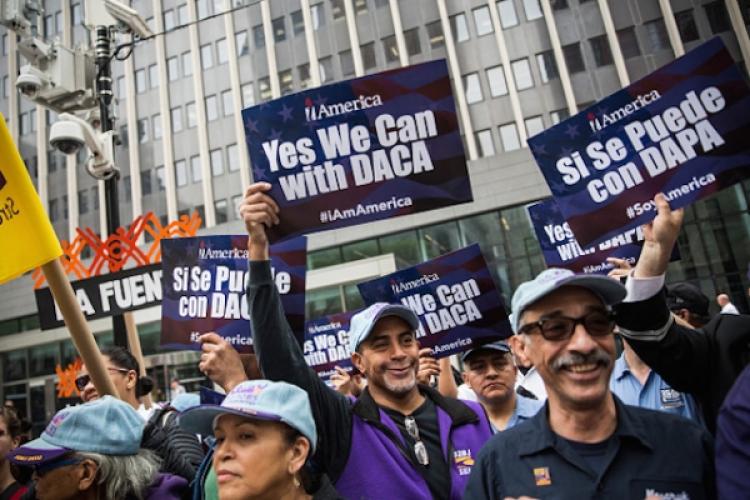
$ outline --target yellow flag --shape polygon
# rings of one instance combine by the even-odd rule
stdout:
[[[31,179],[7,128],[4,117],[0,113],[0,285],[30,270],[59,257],[62,253],[62,249],[47,215],[33,186]]]

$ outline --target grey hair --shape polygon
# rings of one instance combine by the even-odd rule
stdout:
[[[96,484],[105,490],[103,498],[110,500],[123,500],[127,498],[134,498],[138,500],[143,500],[146,490],[151,484],[159,470],[160,464],[160,459],[154,452],[141,448],[136,455],[106,455],[88,452],[78,452],[77,456],[84,459],[90,459],[98,465],[98,470]]]

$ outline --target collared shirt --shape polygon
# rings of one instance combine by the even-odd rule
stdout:
[[[585,499],[641,499],[651,497],[703,499],[715,497],[712,441],[707,432],[695,423],[669,414],[655,412],[622,404],[615,395],[617,423],[601,474],[595,473],[583,458],[577,454],[572,446],[553,432],[548,421],[548,404],[531,419],[509,430],[495,435],[484,447],[478,457],[465,492],[464,499],[500,499],[525,495],[534,498]]]
[[[723,306],[720,312],[722,314],[733,314],[737,315],[740,314],[738,310],[735,305],[730,302]]]
[[[516,403],[512,414],[504,430],[508,430],[525,421],[531,418],[544,406],[543,402],[535,400],[516,394]],[[503,432],[495,428],[495,427],[490,420],[490,422],[493,433]]]
[[[535,367],[532,367],[523,375],[519,369],[517,376],[515,385],[518,393],[518,387],[522,387],[535,396],[536,396],[539,401],[544,402],[547,397],[546,389],[542,379]]]
[[[672,389],[655,371],[651,370],[643,386],[630,369],[623,353],[616,361],[610,380],[610,390],[626,404],[675,414],[701,423],[700,414],[697,410],[697,406],[692,396]]]

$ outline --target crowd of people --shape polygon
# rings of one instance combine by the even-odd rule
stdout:
[[[104,348],[101,356],[120,397],[99,396],[84,366],[76,382],[83,403],[57,412],[39,438],[20,444],[20,423],[11,408],[0,412],[0,499],[215,499],[461,499],[552,498],[653,499],[750,498],[743,480],[750,464],[750,317],[727,310],[709,319],[707,296],[688,284],[665,287],[665,272],[682,223],[682,211],[672,211],[662,195],[656,197],[658,216],[644,228],[646,239],[635,267],[617,260],[611,276],[585,275],[549,268],[516,289],[511,300],[512,338],[474,347],[461,355],[463,372],[457,373],[448,358],[436,359],[416,338],[420,318],[403,304],[374,303],[351,318],[348,340],[354,372],[337,368],[329,386],[306,364],[303,352],[287,321],[272,275],[266,230],[283,217],[263,182],[250,185],[239,210],[248,231],[249,274],[247,293],[255,355],[240,355],[217,333],[202,334],[200,370],[227,394],[220,404],[198,404],[173,380],[174,401],[160,408],[146,408],[142,401],[153,386],[125,348]]]

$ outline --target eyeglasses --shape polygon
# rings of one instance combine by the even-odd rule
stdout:
[[[413,416],[407,416],[404,421],[407,432],[411,438],[415,441],[414,450],[418,463],[424,466],[429,465],[429,458],[425,444],[421,441],[418,428],[415,420]]]
[[[75,384],[77,389],[82,392],[89,383],[91,379],[89,374],[83,374],[75,379]],[[131,371],[127,369],[114,367],[107,367],[107,370],[119,372],[127,374]]]
[[[80,464],[84,460],[81,458],[64,458],[44,463],[34,466],[33,469],[37,477],[41,477],[56,469],[66,466]]]
[[[560,341],[569,339],[572,335],[577,325],[582,324],[591,337],[599,337],[611,334],[615,326],[614,316],[611,312],[595,311],[578,318],[573,318],[562,316],[557,316],[549,318],[543,318],[538,321],[524,325],[519,330],[519,332],[529,334],[538,329],[541,333],[542,337],[549,341]]]

